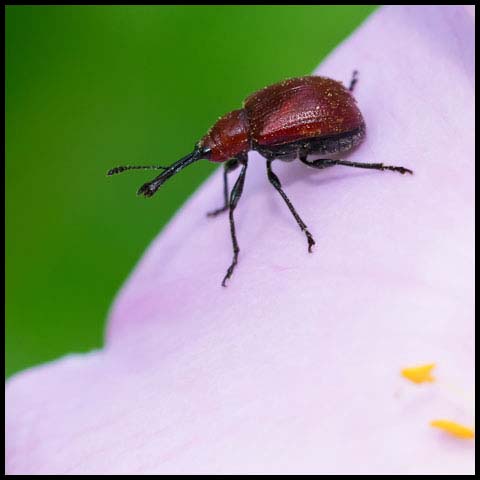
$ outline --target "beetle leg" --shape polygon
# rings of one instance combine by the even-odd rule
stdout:
[[[238,255],[240,250],[237,241],[235,227],[233,213],[242,194],[243,190],[246,173],[248,162],[247,158],[243,158],[243,165],[239,176],[231,192],[229,206],[229,215],[231,235],[233,247],[233,259],[222,282],[222,286],[226,287],[226,282],[231,276],[238,260]]]
[[[341,160],[322,159],[309,162],[301,158],[300,159],[302,162],[311,167],[320,169],[336,165],[340,165],[358,168],[371,169],[396,171],[402,174],[408,173],[413,174],[413,171],[407,168],[398,166],[388,166],[381,163],[364,163]]]
[[[235,158],[227,161],[224,165],[223,177],[224,187],[224,206],[218,209],[208,212],[207,215],[209,217],[213,217],[227,210],[229,206],[228,183],[227,174],[237,168],[239,164],[238,160]]]
[[[357,168],[361,168],[381,170],[383,171],[386,170],[396,171],[402,174],[408,173],[413,174],[413,171],[407,168],[398,166],[388,166],[381,163],[367,163],[353,162],[341,160],[335,160],[333,164],[336,165],[341,165],[353,167]]]
[[[280,194],[284,200],[294,217],[301,230],[305,233],[308,243],[308,248],[309,252],[312,252],[312,248],[315,242],[311,234],[308,230],[306,225],[300,217],[289,199],[283,190],[280,181],[276,175],[272,170],[271,165],[273,159],[267,159],[267,172],[268,178],[270,182]]]
[[[352,77],[350,82],[349,91],[352,92],[353,92],[354,89],[356,84],[358,81],[358,71],[356,70],[354,70],[352,74]]]
[[[303,163],[307,165],[317,169],[321,169],[326,168],[330,166],[333,166],[332,161],[333,160],[327,159],[322,159],[311,161],[307,161],[308,150],[305,148],[303,148],[299,150],[298,155],[299,160]]]
[[[306,165],[316,169],[322,169],[327,168],[336,164],[336,160],[328,159],[320,159],[316,160],[308,161],[306,155],[299,155],[299,160]]]

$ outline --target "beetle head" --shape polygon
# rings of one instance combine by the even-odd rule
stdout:
[[[214,162],[223,162],[233,158],[239,154],[249,151],[248,127],[245,110],[235,110],[225,115],[218,120],[204,137],[198,142],[198,148],[207,153],[204,157]]]
[[[201,159],[206,159],[216,162],[224,162],[236,156],[241,153],[248,151],[249,145],[245,110],[235,110],[220,118],[210,130],[196,145],[192,152],[171,165],[167,167],[161,166],[121,166],[113,168],[107,172],[109,176],[133,169],[160,169],[164,171],[155,178],[141,186],[137,193],[146,197],[150,197],[154,195],[159,188],[169,179],[191,164]]]

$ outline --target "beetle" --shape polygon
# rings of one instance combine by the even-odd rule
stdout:
[[[133,169],[162,169],[162,173],[152,180],[142,185],[137,193],[151,198],[166,181],[186,167],[201,159],[224,163],[223,180],[224,206],[206,214],[212,218],[228,209],[233,249],[233,259],[222,281],[223,287],[231,276],[238,261],[239,251],[234,219],[234,212],[243,191],[248,163],[248,151],[255,150],[266,159],[267,178],[282,197],[308,242],[308,252],[312,251],[315,240],[284,191],[279,179],[272,169],[273,160],[291,161],[297,158],[308,167],[321,169],[337,165],[359,168],[396,171],[402,174],[414,172],[406,167],[384,165],[380,163],[360,163],[341,159],[362,142],[366,134],[365,122],[352,93],[357,82],[358,71],[354,71],[348,89],[340,82],[321,76],[308,76],[293,78],[265,87],[246,98],[241,109],[232,111],[221,117],[201,140],[197,142],[192,152],[169,166],[120,166],[109,170],[107,176]],[[227,175],[241,165],[241,171],[229,195]],[[317,158],[309,159],[312,155]]]

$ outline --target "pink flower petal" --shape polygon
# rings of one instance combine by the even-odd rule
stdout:
[[[469,411],[436,392],[434,384],[412,385],[399,376],[401,367],[436,362],[436,377],[452,378],[465,390],[473,388],[474,316],[474,22],[463,7],[383,7],[325,61],[316,72],[348,82],[353,68],[361,72],[355,94],[367,123],[367,139],[351,160],[407,166],[416,171],[414,176],[337,167],[319,172],[297,163],[274,163],[274,169],[316,240],[315,253],[308,254],[306,240],[266,177],[264,159],[251,153],[245,190],[235,215],[241,251],[239,264],[226,290],[219,285],[231,258],[228,218],[207,220],[204,213],[222,203],[220,171],[198,191],[151,246],[115,302],[109,320],[105,350],[85,355],[73,355],[15,376],[6,384],[6,469],[9,474],[178,473],[466,474],[474,472],[473,444],[448,438],[428,425],[433,418],[451,418],[469,424]],[[161,191],[156,199],[161,209]]]

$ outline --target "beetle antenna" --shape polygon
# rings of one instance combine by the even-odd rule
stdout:
[[[205,152],[197,147],[196,147],[193,152],[187,155],[171,165],[157,177],[141,186],[137,193],[139,195],[143,195],[146,197],[150,197],[155,194],[158,189],[167,180],[178,173],[186,167],[196,161],[201,159]]]
[[[109,176],[121,173],[127,170],[138,169],[146,170],[149,169],[161,169],[165,170],[169,168],[168,167],[160,166],[119,166],[109,170],[106,175]]]

